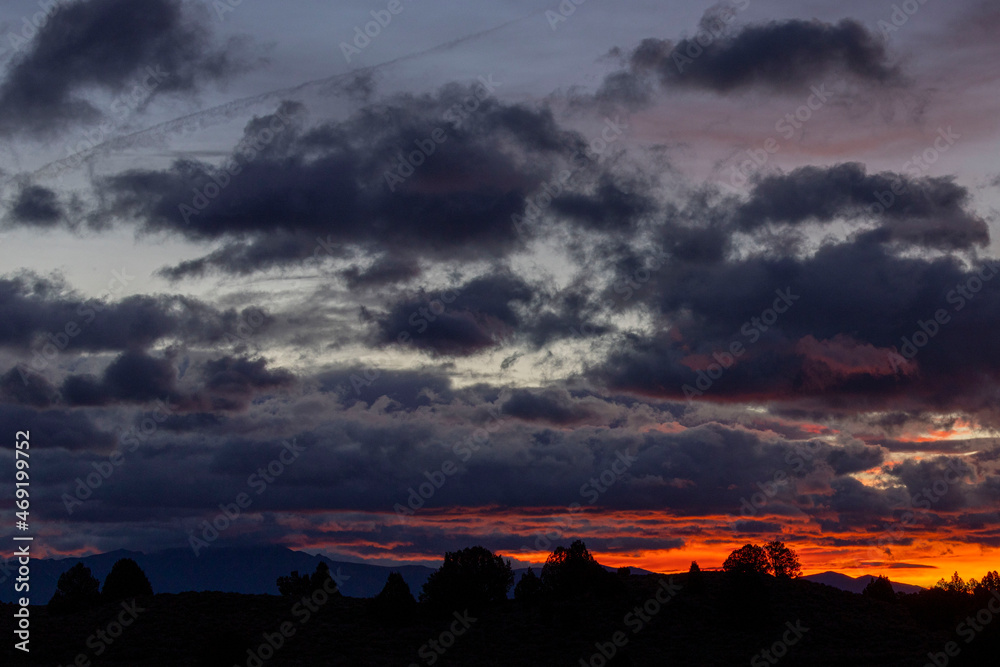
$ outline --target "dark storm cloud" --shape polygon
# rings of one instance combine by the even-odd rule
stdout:
[[[62,386],[62,394],[70,405],[103,405],[113,402],[146,402],[176,396],[177,371],[170,359],[158,359],[141,352],[129,351],[119,356],[105,369],[102,377],[72,375],[66,378]]]
[[[450,378],[445,374],[414,370],[386,370],[358,367],[352,367],[322,372],[316,378],[321,392],[335,392],[346,407],[360,401],[370,405],[383,396],[406,409],[429,405],[437,401],[450,402],[453,395]]]
[[[152,516],[166,504],[194,513],[246,488],[246,475],[273,458],[284,440],[294,439],[303,449],[300,463],[291,464],[260,502],[262,511],[294,511],[330,509],[392,512],[396,503],[406,506],[410,489],[426,481],[428,471],[440,471],[445,461],[452,461],[456,470],[425,504],[428,509],[494,506],[531,511],[540,507],[566,507],[574,502],[607,510],[671,509],[690,516],[741,515],[741,500],[752,496],[781,469],[789,477],[767,506],[781,514],[816,509],[798,486],[806,478],[811,490],[831,489],[840,477],[828,463],[837,448],[819,441],[810,444],[807,458],[801,445],[751,431],[710,424],[677,433],[639,435],[627,429],[583,426],[573,429],[530,428],[518,421],[484,421],[490,435],[476,451],[470,448],[477,425],[463,422],[471,407],[435,402],[433,411],[426,407],[388,412],[376,420],[367,410],[339,414],[314,427],[287,429],[284,436],[269,438],[266,419],[252,437],[221,433],[183,435],[172,433],[155,459],[137,461],[125,486],[104,490],[101,519],[113,521],[127,513]],[[147,488],[140,501],[130,490]]]
[[[654,38],[646,39],[629,54],[626,69],[608,75],[597,98],[634,105],[647,101],[653,89],[652,78],[665,88],[701,88],[721,94],[756,87],[784,92],[800,90],[831,75],[848,76],[863,83],[878,85],[893,85],[901,82],[900,70],[890,60],[883,41],[857,21],[846,19],[834,24],[817,21],[787,20],[743,27],[731,35],[724,34],[709,20],[697,37],[682,39],[675,46],[671,41]]]
[[[181,296],[160,296],[142,295],[130,296],[111,303],[79,297],[57,282],[31,274],[0,278],[0,346],[38,350],[47,344],[59,349],[78,351],[122,350],[148,346],[158,341],[175,339],[186,342],[217,343],[225,341],[226,334],[235,335],[246,314],[233,310],[219,311],[197,300]],[[111,279],[109,293],[121,291],[134,276],[125,268],[120,269],[112,265],[108,268]]]
[[[87,414],[73,410],[35,410],[20,406],[0,404],[0,427],[12,434],[18,431],[28,430],[31,434],[31,443],[43,448],[59,447],[69,450],[94,450],[109,449],[116,444],[115,436],[98,428]],[[2,443],[4,447],[13,448],[14,439],[9,439]]]
[[[504,337],[517,333],[523,321],[513,304],[528,305],[536,295],[536,290],[518,277],[502,272],[476,278],[437,297],[425,296],[403,300],[393,305],[387,313],[376,317],[377,339],[380,344],[402,344],[435,354],[459,356],[470,355],[499,344]]]
[[[755,183],[749,199],[736,212],[736,225],[743,230],[753,230],[769,223],[794,225],[805,222],[828,222],[838,217],[850,219],[870,217],[880,221],[881,225],[869,238],[878,241],[894,241],[943,249],[965,249],[989,244],[989,230],[986,221],[969,211],[970,193],[949,177],[929,177],[917,178],[889,172],[867,175],[864,165],[856,163],[846,163],[829,167],[802,167],[785,174],[765,176]]]
[[[380,257],[370,265],[364,268],[353,266],[343,271],[342,275],[350,288],[369,287],[376,287],[409,281],[419,276],[421,271],[418,262],[412,259],[403,257]]]
[[[0,397],[3,403],[9,403],[25,405],[40,408],[48,407],[59,400],[59,392],[43,377],[36,374],[24,372],[22,368],[20,373],[18,368],[14,367],[0,377]]]
[[[172,358],[157,358],[139,351],[128,351],[119,356],[105,368],[100,378],[90,375],[70,375],[64,381],[61,389],[64,400],[73,406],[96,406],[127,403],[151,403],[159,400],[167,404],[175,404],[172,409],[178,411],[228,411],[245,409],[253,397],[259,394],[289,387],[294,381],[294,377],[289,371],[268,369],[266,360],[227,356],[205,362],[199,369],[200,379],[194,388],[178,387],[178,371]]]
[[[524,213],[528,197],[573,156],[581,155],[586,145],[578,134],[560,129],[550,110],[503,104],[490,95],[486,82],[470,86],[448,85],[434,95],[393,98],[387,103],[366,107],[347,119],[304,128],[301,105],[285,102],[275,114],[248,123],[243,140],[228,162],[229,170],[194,161],[180,161],[164,171],[132,170],[102,180],[98,188],[107,205],[103,219],[138,220],[144,230],[173,232],[196,242],[222,241],[220,248],[211,254],[164,271],[172,279],[214,270],[243,274],[317,258],[340,257],[353,248],[381,258],[371,280],[387,280],[413,274],[416,259],[494,259],[523,245],[511,217]],[[608,219],[601,222],[581,208],[584,201],[567,196],[563,203],[571,217],[588,226],[623,225],[650,206],[644,198],[608,181],[589,197],[604,208]],[[416,155],[416,168],[400,161]]]
[[[150,0],[138,3],[127,0],[89,0],[58,5],[21,55],[13,60],[0,87],[0,134],[55,134],[73,122],[93,122],[109,115],[86,98],[84,93],[95,90],[118,96],[108,109],[119,120],[154,95],[172,92],[192,92],[206,81],[223,79],[244,68],[232,51],[214,48],[202,17],[187,15],[181,0]]]
[[[517,389],[511,392],[510,397],[501,405],[501,412],[505,415],[528,422],[545,422],[556,425],[565,426],[580,424],[593,420],[598,414],[594,402],[574,400],[567,392],[552,389],[542,392],[534,392],[522,389]]]
[[[610,232],[631,229],[640,217],[657,209],[654,202],[643,193],[617,183],[607,174],[603,174],[593,193],[572,193],[555,198],[552,203],[553,210],[575,221],[583,227]]]
[[[52,227],[58,225],[64,216],[64,211],[56,193],[52,190],[39,185],[26,185],[21,187],[10,209],[10,219],[16,224],[38,227]]]
[[[664,265],[635,295],[630,307],[650,307],[671,324],[671,330],[652,335],[633,334],[621,338],[621,345],[591,370],[591,376],[611,388],[670,398],[685,397],[684,385],[704,392],[687,394],[707,400],[815,400],[815,409],[861,410],[890,409],[909,411],[968,409],[990,419],[997,418],[986,397],[1000,377],[1000,358],[989,338],[1000,322],[1000,284],[993,279],[996,267],[980,262],[967,269],[954,256],[931,259],[902,257],[860,236],[854,242],[825,244],[809,257],[755,256],[713,264],[685,263]],[[711,365],[725,362],[735,342],[742,351],[721,374],[713,368],[714,378],[702,378]],[[939,310],[943,324],[933,322]],[[918,347],[911,345],[917,332]]]
[[[244,357],[225,356],[205,363],[202,369],[204,381],[200,389],[200,401],[206,411],[217,410],[241,410],[247,407],[251,399],[258,395],[288,388],[296,381],[292,372],[282,369],[269,369],[267,361],[263,359],[251,359]]]

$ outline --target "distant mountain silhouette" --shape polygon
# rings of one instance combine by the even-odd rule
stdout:
[[[373,597],[380,592],[390,572],[399,571],[415,596],[435,568],[417,565],[394,567],[338,561],[279,546],[259,547],[212,547],[195,556],[191,550],[182,548],[165,550],[148,554],[133,551],[121,550],[80,558],[42,559],[32,561],[31,597],[33,604],[46,604],[54,593],[59,576],[77,562],[83,562],[102,583],[116,561],[122,558],[134,559],[147,575],[155,593],[170,593],[212,591],[249,594],[277,594],[276,579],[294,570],[304,573],[312,573],[320,561],[327,562],[332,573],[346,575],[340,588],[343,594],[352,597]],[[859,594],[874,576],[868,575],[855,578],[836,572],[826,572],[804,577],[804,579]],[[893,582],[893,588],[898,592],[913,593],[924,589],[918,586]],[[14,597],[13,587],[3,586],[0,590],[0,602],[12,602]],[[653,573],[639,568],[631,568],[632,575],[645,575]],[[518,568],[514,570],[516,584],[527,568]],[[611,572],[618,568],[604,566]]]
[[[345,574],[341,589],[342,594],[354,597],[373,597],[383,588],[390,572],[399,571],[413,592],[418,592],[434,568],[416,565],[392,567],[336,561],[279,546],[259,547],[214,547],[202,550],[198,557],[189,549],[172,549],[146,554],[140,552],[121,550],[79,558],[32,560],[30,598],[33,604],[46,604],[54,593],[59,576],[77,562],[83,562],[102,583],[117,560],[127,557],[135,560],[146,574],[155,593],[170,593],[212,591],[251,594],[278,594],[276,579],[295,570],[307,574],[313,572],[320,561],[328,563],[332,575]],[[12,586],[1,586],[0,602],[11,602],[16,597]]]
[[[870,575],[864,575],[856,578],[840,573],[831,571],[805,576],[804,579],[834,587],[846,591],[857,593],[862,593],[870,581],[877,577]],[[891,581],[893,588],[897,593],[915,593],[925,589],[920,586]]]

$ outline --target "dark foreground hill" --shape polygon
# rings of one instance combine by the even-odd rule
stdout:
[[[376,618],[373,599],[333,598],[309,612],[302,602],[276,596],[223,593],[160,594],[138,601],[130,611],[113,604],[56,618],[44,607],[31,607],[32,635],[30,658],[12,649],[12,608],[3,609],[0,630],[8,639],[0,649],[0,664],[46,665],[187,666],[336,665],[355,666],[458,665],[479,666],[680,665],[896,666],[919,667],[929,663],[928,652],[938,657],[938,665],[993,665],[1000,646],[1000,618],[976,631],[957,629],[967,614],[991,615],[988,599],[931,590],[888,603],[803,580],[779,580],[767,577],[751,585],[736,585],[722,573],[706,572],[700,590],[682,574],[669,579],[658,575],[628,576],[620,593],[599,599],[587,593],[570,600],[552,600],[526,605],[514,600],[471,614],[435,616],[423,609],[401,627],[386,625]],[[946,656],[948,642],[955,642],[957,657]],[[127,628],[114,627],[118,620],[131,621]],[[602,651],[614,658],[605,662]]]

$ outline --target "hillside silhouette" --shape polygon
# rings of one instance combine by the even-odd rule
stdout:
[[[122,575],[111,576],[116,594],[94,598],[90,570],[80,566],[65,582],[62,596],[72,600],[75,586],[88,601],[83,608],[31,607],[32,652],[26,657],[7,643],[0,652],[4,664],[70,665],[82,654],[96,665],[232,666],[293,665],[527,665],[705,665],[902,666],[943,665],[992,665],[1000,647],[1000,623],[985,623],[985,615],[1000,612],[1000,580],[990,573],[980,582],[963,582],[957,576],[933,589],[901,595],[882,577],[858,594],[774,571],[772,561],[747,548],[733,552],[725,570],[704,570],[693,564],[690,572],[676,575],[632,574],[627,567],[613,571],[598,565],[580,541],[552,553],[544,567],[525,576],[516,596],[510,561],[479,546],[451,553],[426,586],[414,591],[400,575],[389,575],[377,597],[360,598],[342,594],[330,568],[324,562],[277,578],[270,595],[215,592],[144,593],[149,582],[133,561],[118,566]],[[130,622],[112,642],[95,639],[95,631],[124,618]],[[10,636],[14,606],[5,605],[1,627]],[[131,601],[118,600],[122,591],[139,591]],[[967,625],[978,615],[980,626]]]

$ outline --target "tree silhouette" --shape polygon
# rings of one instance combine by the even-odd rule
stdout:
[[[891,602],[897,601],[896,594],[888,577],[880,575],[869,582],[863,590],[863,595],[875,599]]]
[[[723,565],[723,569],[728,573],[739,575],[762,574],[768,574],[772,569],[768,555],[764,548],[753,544],[747,544],[729,554]]]
[[[153,592],[150,582],[141,568],[133,559],[125,558],[115,562],[102,587],[101,594],[106,601],[117,601],[146,596],[152,596]]]
[[[381,622],[391,625],[403,625],[413,620],[417,607],[417,603],[408,585],[399,572],[392,572],[388,576],[386,583],[382,590],[374,599],[373,606],[376,616]]]
[[[543,584],[541,580],[535,573],[531,567],[529,567],[518,582],[514,590],[514,596],[516,600],[529,603],[539,599],[543,592]]]
[[[57,613],[65,613],[77,611],[97,605],[100,601],[99,582],[92,574],[90,569],[79,562],[59,576],[56,590],[48,605],[50,610]]]
[[[953,575],[950,581],[946,581],[942,578],[935,584],[935,588],[939,588],[949,592],[958,593],[967,593],[971,592],[970,586],[960,577],[956,570]]]
[[[484,547],[476,546],[459,551],[446,553],[443,565],[430,576],[422,588],[420,599],[436,611],[447,613],[469,609],[480,609],[488,605],[506,600],[507,592],[513,584],[514,575],[509,562]]]
[[[687,581],[685,587],[690,593],[699,593],[703,591],[705,587],[704,576],[697,562],[692,560],[689,570]]]
[[[990,571],[985,574],[980,582],[974,588],[976,593],[983,592],[991,592],[1000,591],[1000,574],[996,571]]]
[[[329,566],[321,560],[312,575],[300,575],[296,569],[290,575],[278,577],[276,582],[280,595],[288,597],[299,597],[311,595],[316,590],[325,587],[329,590],[330,586],[327,580],[331,579],[329,572]],[[336,588],[336,581],[332,585]]]
[[[776,577],[785,578],[792,578],[801,576],[802,571],[797,555],[782,542],[776,540],[767,543],[764,548],[767,554],[769,569]]]
[[[593,557],[582,540],[576,540],[567,549],[559,545],[548,558],[542,569],[541,578],[546,590],[558,598],[566,598],[586,592],[596,592],[603,593],[610,592],[611,584],[614,577],[601,566]]]

